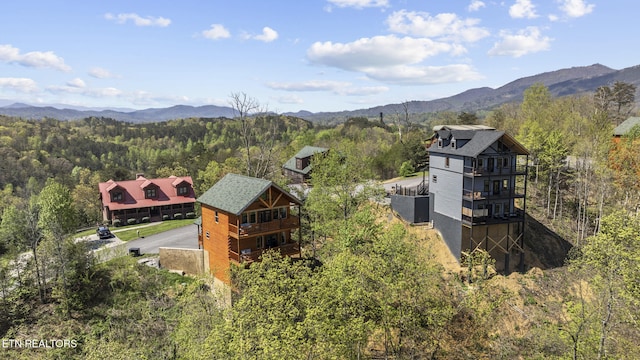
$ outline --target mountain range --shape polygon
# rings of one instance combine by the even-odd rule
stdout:
[[[599,86],[610,86],[619,81],[636,85],[636,103],[640,98],[640,65],[616,70],[600,64],[594,64],[589,66],[575,67],[548,72],[518,79],[495,89],[487,87],[471,89],[450,97],[426,101],[410,100],[408,108],[411,113],[430,113],[442,111],[458,111],[476,112],[482,110],[489,110],[504,103],[522,100],[523,92],[533,84],[541,83],[548,87],[552,95],[557,96],[577,95],[594,92]],[[61,120],[72,120],[90,117],[103,117],[130,122],[155,122],[183,118],[204,117],[209,118],[226,117],[231,119],[234,115],[234,110],[230,107],[210,105],[196,106],[178,105],[166,108],[152,108],[141,110],[115,109],[86,109],[61,106],[49,106],[41,107],[18,103],[0,107],[0,114],[31,119],[53,118]],[[318,122],[330,119],[345,119],[356,116],[377,117],[380,113],[393,114],[398,112],[400,104],[388,104],[365,109],[337,112],[322,112],[314,113],[307,111],[290,112],[284,114]]]

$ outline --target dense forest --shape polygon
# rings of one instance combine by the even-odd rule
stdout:
[[[234,98],[238,116],[233,119],[185,119],[138,125],[98,118],[67,122],[48,119],[37,121],[0,117],[0,212],[0,266],[0,336],[4,339],[36,338],[77,340],[76,348],[5,350],[17,358],[112,358],[347,359],[378,358],[409,359],[432,358],[460,359],[493,358],[631,358],[639,352],[640,278],[640,187],[640,128],[613,142],[612,128],[632,113],[634,87],[619,82],[584,96],[553,98],[546,87],[536,84],[524,92],[524,101],[500,106],[481,118],[472,112],[430,114],[418,120],[407,108],[383,119],[354,118],[336,126],[319,126],[301,119],[259,112],[257,101],[239,93]],[[232,306],[228,306],[229,294],[215,292],[209,279],[192,279],[149,268],[127,257],[98,265],[73,238],[74,230],[100,220],[97,186],[100,181],[130,179],[138,172],[147,176],[192,175],[199,194],[229,171],[286,182],[279,171],[283,163],[305,145],[316,145],[338,150],[314,162],[314,178],[304,206],[303,259],[295,260],[268,254],[250,268],[233,270]],[[509,132],[531,150],[527,209],[532,217],[573,245],[563,267],[532,269],[523,274],[500,275],[491,270],[491,261],[481,253],[459,268],[441,260],[439,237],[420,227],[407,226],[392,216],[387,207],[371,200],[382,195],[373,181],[410,174],[425,167],[425,143],[434,124],[462,124],[483,123]],[[33,255],[21,263],[9,261],[25,251]],[[529,234],[531,243],[543,234]]]

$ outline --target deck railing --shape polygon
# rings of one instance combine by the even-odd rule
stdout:
[[[274,220],[268,222],[241,224],[239,228],[234,224],[229,224],[228,230],[230,235],[234,237],[234,238],[251,236],[267,232],[288,229],[299,227],[300,223],[299,217],[295,216],[290,216],[286,218]]]
[[[239,263],[248,263],[258,261],[264,252],[268,250],[274,250],[279,251],[281,255],[285,256],[289,256],[294,255],[299,253],[299,247],[298,243],[288,243],[281,245],[269,248],[270,249],[260,249],[256,250],[246,249],[242,250],[239,252],[234,251],[234,249],[229,249],[229,257],[230,259]]]

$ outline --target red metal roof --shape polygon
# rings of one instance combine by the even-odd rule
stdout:
[[[131,209],[189,203],[195,203],[195,194],[193,188],[193,182],[191,176],[181,177],[173,176],[166,178],[147,179],[140,175],[136,180],[118,181],[110,180],[106,182],[99,183],[99,188],[103,206],[107,206],[111,210],[118,210]],[[145,188],[152,184],[157,186],[156,197],[152,199],[145,198]],[[123,191],[123,196],[122,201],[112,202],[110,192],[119,190]],[[177,187],[185,182],[189,185],[187,195],[178,195]]]

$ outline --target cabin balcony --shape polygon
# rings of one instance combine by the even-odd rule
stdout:
[[[241,225],[239,227],[234,224],[229,224],[228,231],[230,236],[237,239],[256,236],[266,233],[280,230],[297,229],[300,225],[299,217],[295,216],[289,216],[286,218],[273,220],[268,222],[239,224]]]
[[[267,249],[244,249],[239,252],[235,251],[237,249],[229,248],[229,258],[230,260],[239,264],[249,264],[253,262],[258,261],[264,252],[268,250],[274,250],[278,252],[284,256],[292,256],[300,254],[300,250],[299,243],[294,242],[284,244],[271,247]]]
[[[473,209],[463,208],[462,221],[463,225],[469,226],[476,225],[481,225],[498,224],[518,222],[524,222],[525,214],[523,210],[516,208],[514,212],[509,213],[495,214],[491,215],[488,213],[488,209]]]
[[[525,198],[524,189],[512,189],[502,190],[498,192],[493,192],[473,191],[464,189],[463,192],[463,200],[469,201],[492,200],[510,199],[521,198]]]
[[[508,167],[501,167],[495,166],[492,168],[481,168],[470,166],[464,166],[463,172],[465,176],[470,177],[490,176],[499,175],[526,175],[526,165],[519,165]]]

